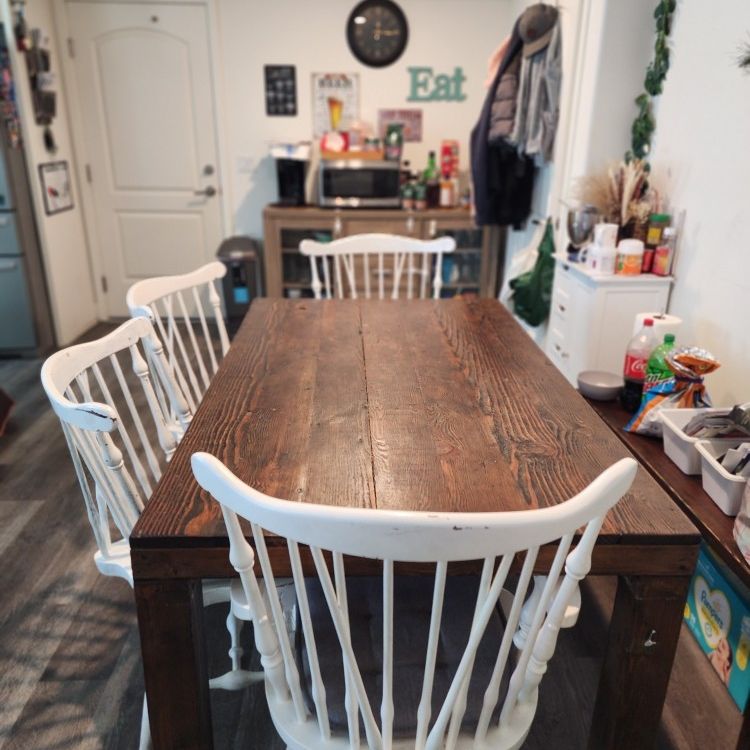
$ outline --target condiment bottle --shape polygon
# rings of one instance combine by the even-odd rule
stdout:
[[[668,227],[663,231],[661,244],[656,248],[652,270],[655,275],[666,276],[670,273],[673,259],[676,240],[676,229],[672,227]]]

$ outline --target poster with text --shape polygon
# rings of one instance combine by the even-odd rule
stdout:
[[[313,101],[314,135],[317,139],[327,132],[335,130],[346,130],[350,122],[359,120],[359,78],[357,74],[334,73],[314,73],[312,77],[313,81]]]

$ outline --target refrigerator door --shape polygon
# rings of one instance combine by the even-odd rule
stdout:
[[[13,212],[3,212],[0,209],[0,256],[14,256],[23,254],[23,249],[19,239],[17,230],[16,217]]]
[[[7,349],[14,350],[33,349],[37,344],[33,323],[33,316],[23,264],[23,258],[19,256],[0,256],[0,322],[0,351]]]
[[[0,150],[0,211],[6,211],[11,209],[14,207],[11,193],[9,176],[5,165],[5,161]]]

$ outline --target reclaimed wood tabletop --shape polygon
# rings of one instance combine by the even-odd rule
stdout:
[[[210,747],[210,720],[201,637],[200,578],[232,576],[227,557],[227,538],[218,506],[191,477],[190,456],[198,450],[214,454],[244,481],[270,495],[295,500],[336,505],[427,511],[507,511],[548,506],[568,500],[618,459],[631,453],[496,300],[458,300],[408,301],[256,299],[130,539],[147,689],[155,747]],[[646,748],[656,736],[679,629],[685,595],[697,554],[700,534],[649,473],[641,467],[629,494],[607,515],[594,555],[591,574],[619,575],[619,584],[591,733],[590,748]],[[179,660],[178,674],[164,669]]]

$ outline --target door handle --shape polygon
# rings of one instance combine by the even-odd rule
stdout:
[[[215,196],[217,191],[213,186],[208,186],[202,190],[198,190],[194,191],[194,195],[199,196],[204,196],[208,198]]]

